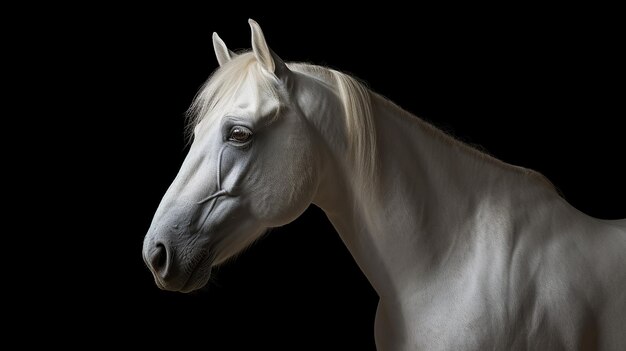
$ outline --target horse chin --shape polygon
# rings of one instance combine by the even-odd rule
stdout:
[[[211,264],[207,259],[203,259],[196,267],[192,272],[183,287],[179,291],[184,293],[188,293],[199,289],[205,286],[208,282],[210,278],[211,274]]]

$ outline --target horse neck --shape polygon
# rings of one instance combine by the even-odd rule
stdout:
[[[475,241],[480,227],[489,223],[511,223],[512,210],[522,203],[529,208],[554,195],[552,189],[532,172],[505,164],[458,142],[377,95],[373,95],[372,100],[376,126],[378,151],[377,164],[378,176],[370,186],[365,186],[356,180],[359,176],[346,160],[335,154],[329,158],[339,160],[337,165],[327,172],[320,188],[323,194],[316,203],[324,210],[361,268],[381,297],[398,298],[419,288],[413,285],[427,283],[428,279],[441,274],[443,269],[453,269],[464,264],[460,258],[468,256],[457,252]],[[363,194],[361,189],[374,189],[371,193]]]

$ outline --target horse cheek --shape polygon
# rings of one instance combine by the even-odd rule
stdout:
[[[258,187],[259,193],[257,205],[255,206],[261,218],[268,222],[268,226],[279,226],[287,224],[294,220],[303,213],[311,202],[316,189],[315,180],[315,164],[311,155],[303,145],[292,145],[290,158],[275,157],[275,161],[289,159],[289,165],[275,164],[268,170],[263,178],[266,186]]]

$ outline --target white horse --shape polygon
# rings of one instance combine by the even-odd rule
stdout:
[[[267,228],[284,225],[298,217],[312,202],[323,209],[380,297],[375,326],[376,345],[380,350],[626,350],[626,221],[597,220],[578,211],[559,196],[549,181],[534,171],[505,164],[454,139],[367,89],[351,76],[326,68],[307,64],[286,64],[270,50],[257,23],[251,20],[252,52],[234,54],[215,33],[212,41],[220,66],[198,95],[192,107],[193,142],[182,167],[161,202],[144,241],[143,255],[160,289],[189,292],[207,284],[212,266],[223,263],[263,234]]]

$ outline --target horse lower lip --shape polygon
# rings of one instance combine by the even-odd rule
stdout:
[[[163,290],[167,290],[166,289],[165,285],[161,282],[159,278],[155,277],[155,283],[159,289]]]

